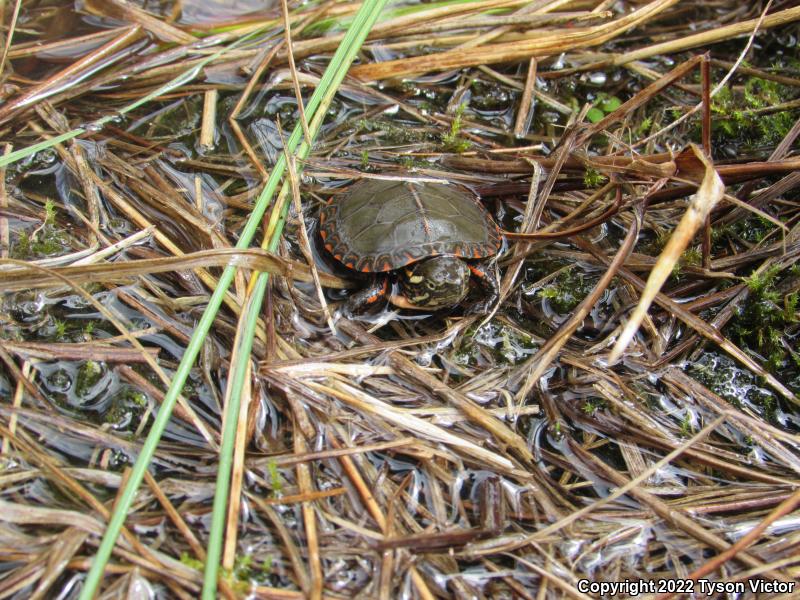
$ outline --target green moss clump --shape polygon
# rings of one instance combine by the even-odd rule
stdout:
[[[605,401],[600,398],[590,398],[585,400],[580,409],[587,415],[591,416],[598,410],[605,407],[606,405]]]
[[[467,151],[471,146],[471,142],[460,135],[462,124],[463,113],[466,108],[466,104],[461,104],[457,109],[451,124],[449,131],[442,135],[442,141],[443,149],[448,152],[461,153]]]
[[[783,270],[777,266],[773,266],[762,273],[753,275],[746,280],[750,295],[738,314],[728,326],[728,331],[738,345],[766,359],[765,368],[774,372],[785,366],[787,360],[790,356],[796,365],[800,365],[800,358],[797,353],[790,350],[793,346],[792,342],[784,343],[784,337],[786,329],[797,322],[798,292],[784,293],[780,291],[780,276]]]
[[[696,267],[701,265],[702,259],[702,254],[700,250],[701,249],[690,247],[683,252],[674,266],[672,272],[672,278],[676,280],[680,280],[683,273],[683,269],[688,266]]]
[[[687,410],[680,424],[680,432],[683,437],[690,437],[694,432],[694,428],[692,416],[690,412]]]
[[[83,397],[87,395],[92,387],[99,382],[103,375],[104,370],[101,364],[93,360],[89,360],[84,362],[78,370],[75,392],[79,397]]]
[[[272,490],[273,496],[278,497],[282,496],[283,484],[281,475],[278,469],[277,464],[274,460],[269,460],[267,464],[270,486]]]
[[[640,123],[636,126],[636,130],[639,137],[645,137],[652,133],[654,122],[653,116],[648,116],[643,118]]]
[[[54,330],[53,337],[58,341],[63,341],[66,337],[68,325],[66,321],[55,318],[54,321]]]
[[[55,222],[55,205],[50,199],[45,202],[45,216],[43,224],[30,233],[26,231],[19,232],[16,239],[12,244],[10,255],[19,260],[27,260],[58,255],[69,250],[69,238],[63,229],[56,227]]]
[[[607,177],[595,169],[588,167],[584,175],[584,183],[587,188],[596,188],[601,186],[607,181]]]
[[[398,159],[398,163],[405,169],[409,170],[413,170],[417,168],[423,168],[430,167],[430,164],[423,160],[410,155],[401,155]]]
[[[773,81],[751,76],[745,83],[742,95],[737,95],[729,88],[722,88],[712,100],[712,133],[718,142],[730,142],[743,143],[744,147],[775,144],[786,136],[796,120],[796,114],[786,110],[771,112],[762,110],[794,99],[795,92],[792,88]]]
[[[189,553],[185,551],[181,553],[179,561],[183,564],[188,567],[199,571],[203,571],[204,567],[204,563],[200,560],[193,557],[188,554]]]
[[[254,559],[252,554],[246,554],[242,555],[237,555],[234,560],[234,565],[232,570],[223,570],[223,576],[228,582],[231,587],[241,595],[246,595],[251,585],[263,585],[269,583],[273,565],[272,557],[268,557],[259,563]],[[194,559],[189,558],[190,561]]]
[[[563,314],[574,310],[593,288],[596,282],[594,278],[587,277],[585,273],[572,267],[563,271],[552,281],[537,290],[536,296],[549,302],[551,307],[558,313]]]

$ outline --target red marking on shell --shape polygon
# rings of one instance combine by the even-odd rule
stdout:
[[[355,266],[353,262],[348,262],[344,265],[351,269],[355,269]]]
[[[320,235],[324,241],[327,237],[327,232],[323,229],[320,230]]]
[[[494,233],[493,239],[496,250],[499,250],[502,245],[503,236],[500,228],[493,220],[492,223],[494,226],[493,235]]]
[[[334,258],[339,261],[341,262],[342,258],[342,255],[340,254],[334,254]]]
[[[370,268],[369,265],[364,265],[366,266],[362,267],[361,271],[365,273],[369,273],[370,272]]]
[[[392,270],[392,266],[391,265],[388,261],[384,261],[381,267],[382,272],[383,271],[387,271]]]
[[[324,246],[327,251],[331,253],[333,253],[333,245],[330,243],[326,243]]]
[[[473,250],[472,255],[473,253],[473,258],[481,258],[482,254],[479,247],[475,247]]]

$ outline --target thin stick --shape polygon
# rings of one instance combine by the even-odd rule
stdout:
[[[702,139],[703,149],[707,158],[712,161],[711,132],[711,116],[710,71],[710,57],[709,53],[705,53],[701,63],[702,89],[702,104],[703,108],[702,121]],[[711,261],[712,245],[711,217],[710,213],[706,215],[703,227],[702,254],[702,264],[705,269],[710,270]]]
[[[237,119],[239,115],[246,105],[255,87],[284,42],[278,42],[266,53],[250,78],[228,119],[230,125],[248,157],[251,163],[259,173],[263,179],[267,179],[268,173],[242,131]]]
[[[649,276],[646,287],[643,291],[639,303],[630,317],[607,359],[610,365],[616,363],[633,338],[649,308],[683,251],[702,225],[712,209],[724,194],[725,187],[721,179],[704,154],[693,146],[696,156],[703,163],[705,174],[697,193],[670,237],[669,241],[660,255]]]
[[[704,152],[708,158],[712,158],[711,133],[711,91],[710,54],[706,53],[702,55],[702,62],[700,62],[702,82],[702,105],[703,109],[702,120],[702,143]]]
[[[20,11],[22,0],[17,0],[14,7],[14,10],[10,24],[6,33],[6,42],[3,49],[2,56],[0,59],[0,75],[2,75],[5,69],[6,62],[11,44],[13,39]]]
[[[8,258],[10,247],[10,235],[8,223],[8,219],[5,215],[5,210],[8,206],[8,199],[7,190],[5,182],[6,174],[6,165],[0,166],[0,258]],[[8,155],[13,150],[13,145],[9,143],[4,145],[4,155]]]
[[[330,331],[333,336],[337,335],[335,325],[324,293],[316,263],[311,252],[311,247],[302,207],[294,157],[290,155],[287,155],[288,166],[287,173],[291,186],[291,190],[293,203],[297,216],[299,226],[300,240],[300,249],[310,268],[314,283],[316,292],[326,321]]]
[[[287,56],[295,94],[300,120],[307,144],[312,144],[312,138],[308,128],[301,91],[294,58],[291,34],[291,24],[289,19],[288,4],[287,0],[281,0],[282,11],[284,24],[284,30],[287,52]]]
[[[207,151],[213,149],[216,127],[216,119],[218,92],[216,87],[206,91],[204,95],[204,103],[203,107],[201,129],[199,143],[202,150]]]
[[[198,559],[204,561],[206,554],[204,548],[180,514],[153,477],[148,471],[145,475],[145,481],[159,502],[165,510],[167,515],[187,542]]]
[[[533,102],[534,91],[536,83],[537,65],[537,59],[533,56],[529,61],[528,69],[525,86],[518,110],[514,130],[515,137],[519,138],[524,137],[528,133],[533,115],[535,105]]]
[[[314,508],[310,501],[302,501],[301,508],[306,536],[306,544],[308,555],[311,588],[308,595],[311,600],[321,600],[324,581],[324,577],[322,568],[316,519]],[[296,465],[297,481],[301,494],[310,495],[314,490],[309,465],[303,461]],[[301,455],[307,452],[308,448],[305,439],[299,430],[294,431],[294,453]]]
[[[16,409],[22,407],[22,402],[24,386],[22,381],[18,381],[14,393],[12,403],[12,407]],[[30,381],[30,377],[32,365],[30,361],[25,360],[20,371],[22,376],[25,380]],[[12,436],[16,434],[17,420],[16,412],[11,414],[8,424],[8,429]],[[7,455],[10,449],[10,437],[3,437],[2,446],[0,454]]]

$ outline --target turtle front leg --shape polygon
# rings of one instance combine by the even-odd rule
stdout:
[[[386,299],[389,287],[388,277],[384,276],[379,276],[367,287],[350,295],[345,305],[346,310],[351,314],[357,314],[363,311],[381,301]]]
[[[474,278],[480,286],[484,295],[483,299],[470,308],[469,312],[475,314],[488,314],[499,297],[499,273],[496,260],[474,263],[469,263],[469,268]]]

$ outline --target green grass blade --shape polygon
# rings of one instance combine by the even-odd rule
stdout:
[[[241,392],[244,386],[249,357],[256,331],[258,319],[269,279],[269,273],[260,273],[251,295],[244,325],[237,349],[239,360],[235,361],[234,370],[230,377],[232,390],[225,409],[226,415],[223,421],[225,425],[220,450],[220,456],[209,538],[202,596],[203,600],[212,600],[216,595],[219,565],[222,549],[231,476],[236,429],[241,402]],[[357,36],[345,50],[341,64],[336,66],[334,79],[324,88],[320,85],[316,90],[324,93],[320,105],[316,107],[309,129],[313,138],[318,133],[330,104],[351,63],[381,11],[387,0],[367,0],[362,6],[352,27]],[[277,250],[290,203],[286,200],[282,205],[278,223],[266,249],[272,252]],[[296,155],[302,160],[310,154],[311,146],[303,141]],[[288,185],[286,180],[278,198],[288,196]],[[333,60],[329,69],[334,67]],[[362,17],[362,22],[357,18]]]
[[[207,308],[197,325],[138,457],[134,464],[126,486],[118,498],[116,505],[81,592],[80,600],[90,600],[97,590],[105,568],[135,496],[171,415],[174,405],[210,329],[236,271],[236,266],[229,266],[223,271]],[[306,108],[306,114],[315,115],[325,95],[332,93],[344,77],[349,66],[386,0],[365,0],[357,16],[331,61]],[[243,249],[249,246],[259,226],[270,200],[274,194],[286,168],[285,156],[280,156],[258,199],[235,248]],[[287,142],[287,151],[294,152],[303,136],[302,128],[297,124]],[[274,250],[281,232],[280,226],[269,247]],[[306,157],[310,149],[304,143],[301,149]],[[207,558],[207,564],[218,564],[219,556],[213,561]]]
[[[241,392],[244,386],[248,370],[249,360],[261,305],[269,278],[263,273],[258,276],[244,314],[245,318],[236,349],[239,358],[235,362],[230,385],[231,393],[225,408],[224,428],[218,465],[218,469],[205,567],[202,596],[203,600],[212,600],[216,597],[217,585],[223,542],[233,461],[234,445],[241,401]]]

